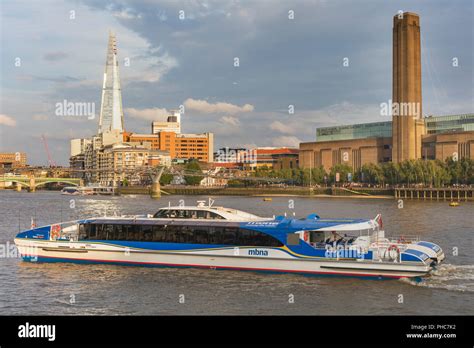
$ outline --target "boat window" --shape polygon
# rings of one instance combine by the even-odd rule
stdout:
[[[225,218],[220,215],[214,212],[209,212],[211,220],[212,219],[223,219]]]
[[[84,233],[80,238],[83,240],[105,240],[128,241],[173,243],[196,244],[212,244],[240,246],[281,246],[284,244],[274,237],[261,232],[235,227],[195,226],[163,225],[131,225],[109,224],[84,224]]]
[[[79,231],[78,236],[79,234],[79,239],[83,239],[87,236],[86,229],[84,224],[79,224]],[[89,224],[88,226],[90,226]]]
[[[322,231],[317,232],[315,231],[311,231],[310,234],[310,242],[315,243],[320,243],[324,242],[325,238],[325,233]]]
[[[161,209],[152,217],[157,218],[164,218],[168,217],[168,214],[169,210]]]
[[[161,209],[152,217],[157,218],[166,218],[189,219],[219,219],[223,220],[225,218],[219,214],[211,211],[199,210],[177,210]]]
[[[288,233],[287,236],[287,245],[299,245],[300,243],[300,238],[299,234],[293,233]]]

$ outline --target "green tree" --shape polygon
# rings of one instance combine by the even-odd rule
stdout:
[[[447,167],[447,169],[451,177],[451,184],[459,184],[462,178],[462,166],[460,161],[456,160],[452,157],[450,157],[446,159],[445,163]]]
[[[203,178],[202,176],[198,176],[186,175],[184,178],[187,185],[199,185]]]
[[[229,188],[230,187],[244,187],[246,186],[244,181],[236,179],[230,179],[227,184]]]
[[[187,185],[199,185],[203,178],[202,171],[198,161],[194,160],[190,160],[185,166],[185,176],[184,178]],[[197,175],[192,175],[195,174]]]
[[[186,164],[184,168],[188,171],[201,172],[201,168],[198,161],[196,160],[191,160]]]
[[[445,163],[439,160],[435,160],[434,163],[433,186],[437,187],[441,187],[445,185],[450,183],[452,179],[450,174]]]
[[[335,183],[336,172],[337,173],[339,173],[340,177],[340,183],[344,183],[348,181],[348,173],[353,173],[352,167],[346,164],[337,164],[331,168],[330,171],[329,175],[330,183]]]
[[[399,180],[399,171],[400,169],[398,164],[391,162],[386,162],[381,165],[382,173],[384,177],[384,182],[389,183],[387,184],[393,185],[398,184]]]
[[[168,173],[163,173],[160,178],[160,185],[168,185],[172,182],[173,178],[173,175]]]
[[[364,164],[361,168],[360,173],[363,174],[364,180],[364,182],[367,182],[373,184],[383,184],[385,180],[384,174],[382,169],[379,165],[372,163],[367,163],[369,164]]]

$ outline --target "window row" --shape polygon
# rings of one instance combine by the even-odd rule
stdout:
[[[224,219],[222,216],[214,212],[201,210],[197,210],[169,209],[160,209],[154,216],[154,218],[167,218],[190,219]]]
[[[228,245],[237,246],[269,246],[271,247],[284,245],[279,240],[269,235],[256,231],[243,229],[236,227],[193,226],[159,225],[130,225],[108,224],[82,224],[80,227],[80,240],[105,240],[128,241],[156,242],[169,243],[204,244]]]

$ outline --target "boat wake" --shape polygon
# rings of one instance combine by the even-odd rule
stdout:
[[[464,292],[474,292],[474,265],[462,265],[442,264],[435,270],[431,272],[430,276],[424,278],[420,281],[413,280],[406,278],[400,280],[402,281],[417,286],[430,288]]]

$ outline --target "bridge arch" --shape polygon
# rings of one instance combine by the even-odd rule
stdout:
[[[19,184],[22,186],[26,187],[30,187],[30,183],[29,180],[10,178],[0,178],[0,181],[3,182],[10,182],[14,183]]]
[[[53,183],[58,183],[69,184],[72,186],[79,186],[80,184],[80,182],[76,182],[65,180],[46,180],[44,181],[39,181],[41,182],[36,181],[35,186],[36,187],[42,186],[46,184]]]

